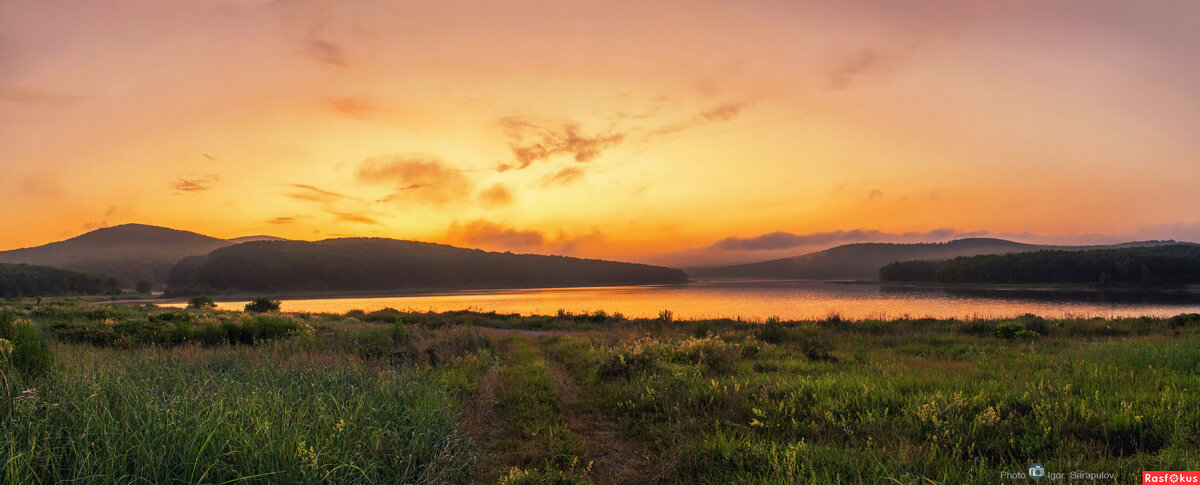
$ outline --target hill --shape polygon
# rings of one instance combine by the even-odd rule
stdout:
[[[246,242],[269,241],[286,241],[289,239],[266,235],[253,235],[251,236],[245,236],[225,240],[232,244],[238,244]]]
[[[174,294],[219,291],[292,292],[307,291],[377,291],[407,289],[464,288],[508,288],[676,283],[687,281],[687,275],[680,270],[639,264],[550,256],[489,252],[437,244],[377,238],[345,238],[319,241],[274,241],[252,242],[217,249],[205,256],[183,259],[171,271],[169,283]]]
[[[132,287],[139,279],[158,284],[165,283],[171,267],[183,257],[206,254],[214,249],[232,244],[232,242],[191,232],[139,224],[126,224],[97,230],[73,238],[41,246],[0,252],[0,262],[49,266],[116,278],[123,287]]]
[[[0,298],[12,298],[88,294],[92,295],[99,294],[109,289],[105,281],[100,277],[73,271],[49,267],[23,264],[0,264]]]
[[[1075,251],[1047,250],[1015,254],[972,256],[939,261],[908,261],[892,263],[880,268],[880,279],[887,281],[994,284],[1083,284],[1109,287],[1168,288],[1200,284],[1200,244],[1175,244],[1150,247],[1129,247]]]
[[[941,243],[921,243],[911,244],[889,243],[860,243],[844,245],[799,256],[755,263],[727,266],[689,269],[691,275],[697,277],[719,277],[785,279],[849,279],[872,280],[877,279],[880,266],[897,261],[924,259],[948,259],[960,256],[1022,252],[1043,249],[1047,247],[991,238],[970,238]]]

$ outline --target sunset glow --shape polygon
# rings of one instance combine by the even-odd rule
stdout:
[[[508,2],[136,1],[104,2],[0,0],[0,202],[0,249],[39,245],[109,225],[138,222],[227,237],[261,234],[308,240],[345,236],[379,236],[484,248],[676,264],[766,259],[852,241],[929,241],[988,234],[1035,242],[1084,243],[1147,239],[1200,240],[1200,65],[1194,58],[1200,43],[1200,2],[938,2]],[[751,244],[758,236],[786,232],[778,244]]]

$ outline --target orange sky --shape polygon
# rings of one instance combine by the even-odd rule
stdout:
[[[0,1],[0,249],[42,244],[108,225],[135,221],[228,237],[262,233],[305,240],[342,236],[383,236],[488,248],[686,264],[711,260],[756,260],[859,240],[937,240],[987,234],[1044,242],[1083,243],[1156,238],[1200,240],[1200,62],[1200,3],[1189,1],[930,2],[666,1],[661,2],[461,1]],[[788,237],[754,239],[778,231]]]

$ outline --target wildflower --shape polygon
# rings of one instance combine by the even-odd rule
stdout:
[[[0,356],[7,357],[11,355],[12,349],[13,347],[10,341],[6,339],[0,338]]]
[[[334,427],[334,429],[335,433],[339,433],[345,429],[346,425],[346,423],[344,419],[339,419],[339,420]]]

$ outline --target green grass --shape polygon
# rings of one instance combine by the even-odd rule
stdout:
[[[1141,470],[1194,469],[1200,458],[1200,317],[1046,320],[1030,315],[1006,320],[935,320],[779,322],[632,320],[606,314],[525,317],[476,312],[418,313],[279,314],[11,302],[0,310],[0,368],[5,386],[0,397],[2,483],[230,483],[238,481],[292,483],[580,483],[622,480],[697,483],[998,483],[1001,471],[1017,472],[1038,461],[1050,472],[1116,472],[1118,482],[1134,481]],[[488,334],[479,327],[554,331],[533,336]]]

